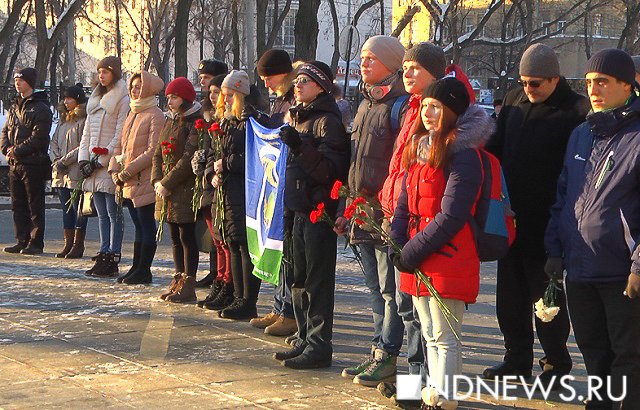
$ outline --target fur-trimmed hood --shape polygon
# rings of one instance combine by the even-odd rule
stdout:
[[[86,118],[87,114],[86,109],[86,103],[78,104],[71,113],[70,113],[64,104],[64,102],[60,102],[57,108],[59,115],[60,121],[62,122],[77,121]]]
[[[457,152],[467,148],[479,148],[485,145],[493,133],[495,128],[495,122],[487,113],[483,108],[475,104],[471,104],[468,108],[458,119],[456,123],[456,138],[451,147],[452,152]]]
[[[118,105],[123,98],[128,98],[128,91],[127,86],[124,80],[120,79],[116,83],[107,93],[100,95],[98,91],[99,86],[94,89],[87,103],[87,112],[90,113],[101,107],[110,114],[116,112]]]

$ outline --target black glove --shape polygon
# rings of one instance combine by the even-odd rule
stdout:
[[[397,253],[393,255],[393,263],[396,268],[401,272],[406,272],[411,273],[415,272],[413,268],[408,267],[401,262],[401,254]]]
[[[289,146],[294,151],[298,149],[302,143],[302,141],[299,132],[293,127],[289,126],[285,126],[280,130],[279,135],[283,143]]]
[[[249,117],[253,117],[257,119],[259,116],[259,111],[258,111],[251,105],[246,104],[248,105],[245,105],[240,116],[239,120],[242,121],[247,121]]]
[[[66,174],[68,170],[68,167],[65,165],[59,160],[55,162],[54,161],[53,168],[57,173],[62,174]]]
[[[545,273],[552,279],[559,280],[563,280],[563,273],[564,269],[563,258],[559,257],[548,257],[546,262],[544,268]]]
[[[94,161],[81,161],[79,164],[81,173],[84,178],[89,178],[97,167]]]

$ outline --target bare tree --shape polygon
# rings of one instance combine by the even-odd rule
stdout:
[[[306,0],[300,2],[298,11],[296,15],[294,31],[295,37],[295,58],[302,60],[310,60],[314,59],[316,55],[318,34],[319,33],[318,12],[320,6],[321,0]]]
[[[187,65],[188,43],[187,45],[189,16],[191,5],[193,0],[177,0],[177,9],[175,23],[175,58],[174,56],[175,68],[174,73],[175,77],[187,76]]]
[[[638,53],[640,42],[640,1],[636,0],[623,0],[621,1],[624,14],[625,22],[624,26],[617,45],[617,48],[623,49],[627,51],[632,55]]]

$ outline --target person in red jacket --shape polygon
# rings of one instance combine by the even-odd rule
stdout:
[[[462,345],[456,334],[460,334],[465,303],[475,303],[478,294],[480,263],[470,223],[482,181],[482,165],[478,150],[490,136],[493,130],[493,122],[483,109],[469,104],[470,97],[463,83],[455,78],[448,77],[434,82],[426,88],[421,104],[420,115],[403,156],[403,163],[406,173],[391,225],[391,235],[402,247],[401,253],[392,253],[390,257],[401,274],[400,290],[411,295],[420,320],[423,335],[426,341],[429,384],[423,390],[423,402],[432,408],[455,409],[457,405],[452,391],[445,386],[452,386],[452,376],[461,373]],[[432,283],[458,321],[452,321],[454,329],[449,326],[436,302],[412,272],[417,268],[431,278]]]

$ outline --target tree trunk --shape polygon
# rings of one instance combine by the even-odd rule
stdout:
[[[22,10],[29,0],[15,0],[13,3],[12,8],[8,15],[0,32],[0,44],[5,44],[7,40],[11,39],[14,32],[15,28],[19,21],[21,16]]]
[[[339,30],[339,22],[336,8],[335,4],[335,0],[328,0],[332,21],[333,30],[334,46],[333,54],[332,55],[331,68],[335,73],[337,69],[340,57],[339,44],[340,33]]]
[[[75,38],[74,21],[72,20],[67,27],[66,58],[65,57],[67,72],[66,80],[68,84],[75,84],[76,80],[76,74],[75,53],[76,49],[75,42]]]
[[[57,73],[58,53],[60,49],[59,41],[57,41],[53,49],[49,70],[49,76],[50,80],[49,85],[51,86],[49,96],[51,104],[55,106],[58,101],[58,94],[56,89],[57,81]]]
[[[268,0],[256,0],[256,48],[257,56],[259,59],[266,50],[265,48],[267,35],[266,30],[266,19],[268,4]]]
[[[122,34],[120,24],[120,0],[114,0],[115,12],[115,18],[116,40],[116,54],[118,58],[122,59]]]
[[[319,33],[318,22],[318,12],[321,0],[308,0],[299,2],[299,8],[296,16],[294,32],[295,36],[295,59],[300,60],[314,60],[316,56],[318,33]]]
[[[175,77],[188,77],[187,69],[187,50],[188,48],[187,39],[189,20],[189,12],[192,4],[192,0],[178,0],[175,24]]]
[[[233,44],[233,69],[240,69],[240,41],[238,29],[238,1],[234,0],[232,4],[232,38]]]

